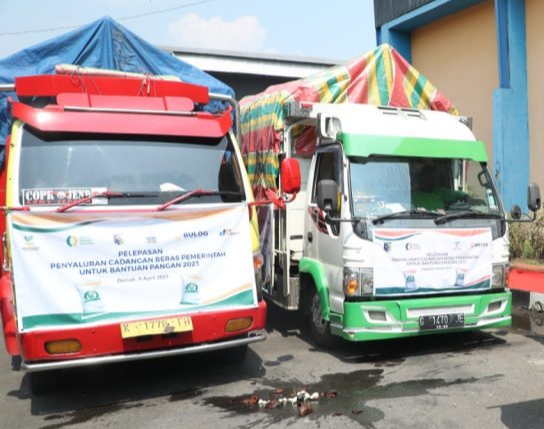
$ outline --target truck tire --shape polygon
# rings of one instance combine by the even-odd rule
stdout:
[[[21,367],[22,359],[20,355],[16,356],[12,356],[11,360],[12,370],[15,371],[20,371],[21,369]]]
[[[331,333],[330,328],[330,322],[323,319],[319,294],[315,288],[311,288],[313,289],[307,302],[309,306],[309,321],[312,338],[316,345],[326,349],[330,349],[334,347],[338,341]]]
[[[32,372],[29,374],[30,382],[30,390],[32,394],[39,395],[56,391],[60,386],[60,371],[56,370],[51,370],[49,371]]]
[[[222,350],[221,355],[222,362],[230,365],[239,364],[243,362],[247,356],[248,346],[246,343],[245,345],[239,346],[234,347]]]

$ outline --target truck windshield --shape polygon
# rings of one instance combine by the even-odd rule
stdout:
[[[502,211],[496,191],[486,166],[472,160],[456,159],[435,159],[412,157],[380,157],[358,158],[350,158],[350,175],[354,216],[374,218],[395,213],[406,212],[408,217],[413,213],[429,211],[443,215],[460,211],[482,215],[501,215]]]
[[[116,205],[137,204],[160,204],[171,200],[177,196],[198,189],[217,192],[186,200],[185,204],[217,202],[239,202],[245,199],[243,184],[237,157],[230,137],[210,138],[140,136],[59,133],[42,133],[25,126],[22,138],[18,179],[20,203],[28,205],[61,205],[99,192],[110,191],[126,194],[126,198],[117,198],[102,200],[102,204]]]

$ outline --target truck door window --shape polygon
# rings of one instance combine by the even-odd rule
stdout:
[[[333,180],[337,183],[339,196],[339,201],[343,200],[341,197],[343,188],[341,171],[342,161],[342,155],[340,149],[336,147],[331,147],[322,152],[317,154],[316,167],[316,171],[312,195],[312,203],[316,203],[316,193],[317,183],[322,180]],[[334,223],[330,225],[332,230],[335,235],[339,234],[339,223]],[[339,212],[329,214],[333,217],[340,217],[340,209]]]

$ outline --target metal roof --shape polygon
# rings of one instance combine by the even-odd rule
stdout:
[[[343,62],[343,60],[321,59],[269,54],[239,52],[182,48],[160,47],[165,51],[186,62],[207,72],[217,72],[263,76],[272,76],[289,78],[302,78]]]
[[[376,28],[380,28],[384,24],[393,20],[434,0],[374,0],[374,4],[375,24]]]

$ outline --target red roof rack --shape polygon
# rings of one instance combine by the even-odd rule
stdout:
[[[15,79],[15,91],[18,97],[50,97],[65,93],[85,93],[91,95],[106,95],[151,97],[178,96],[189,98],[195,103],[208,104],[210,99],[208,92],[208,88],[203,86],[157,78],[150,76],[144,78],[124,77],[105,77],[82,74],[74,75],[63,75],[53,74],[51,75],[42,75],[19,77]]]
[[[62,131],[137,134],[176,135],[215,137],[225,135],[232,126],[231,111],[230,107],[216,114],[203,111],[195,111],[195,105],[204,106],[214,100],[230,103],[234,108],[236,121],[238,125],[239,112],[237,102],[231,97],[219,94],[210,94],[207,87],[151,76],[106,76],[86,74],[54,74],[19,77],[15,79],[15,85],[11,87],[21,101],[12,101],[12,112],[13,116],[42,131]],[[56,104],[49,104],[44,107],[36,107],[35,98],[56,98]]]

